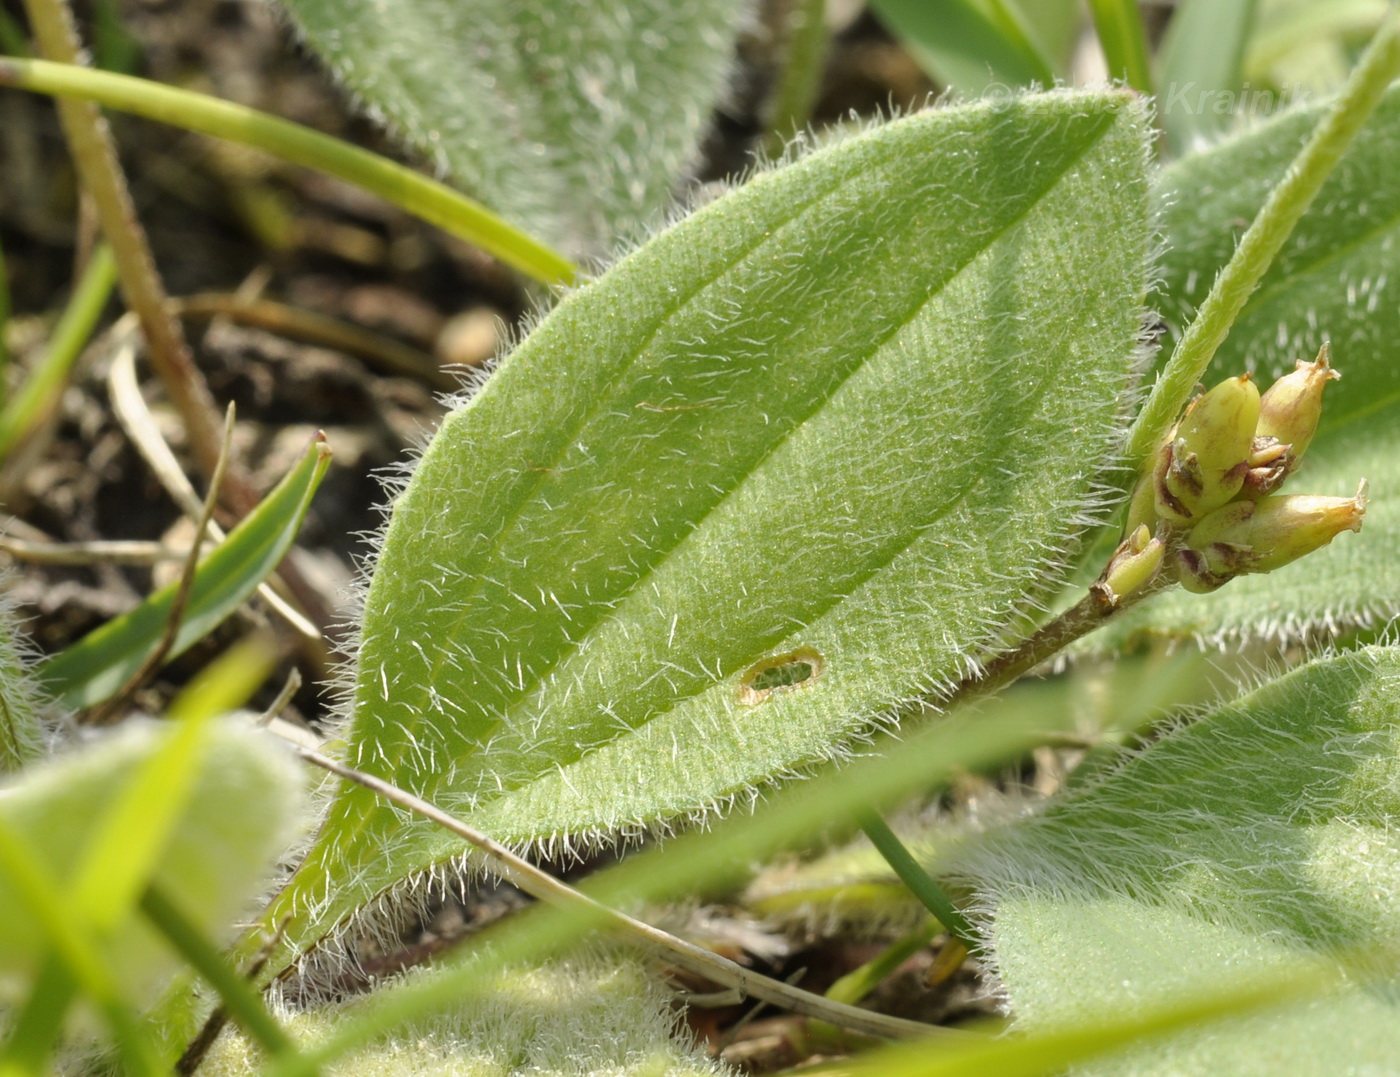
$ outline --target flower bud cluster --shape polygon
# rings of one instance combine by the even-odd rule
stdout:
[[[1330,366],[1325,344],[1315,362],[1298,361],[1296,370],[1278,379],[1262,396],[1247,375],[1229,379],[1195,398],[1158,450],[1133,495],[1124,539],[1100,582],[1118,596],[1128,594],[1112,582],[1114,576],[1136,589],[1146,585],[1129,567],[1131,558],[1154,557],[1190,591],[1209,592],[1241,574],[1268,572],[1325,545],[1343,530],[1359,531],[1367,502],[1364,480],[1353,498],[1277,494],[1278,490],[1297,466],[1316,432],[1325,384],[1339,376]],[[1162,549],[1149,555],[1148,534]]]

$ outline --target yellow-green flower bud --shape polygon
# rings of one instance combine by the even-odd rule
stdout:
[[[1169,449],[1169,445],[1164,445],[1150,460],[1148,466],[1140,476],[1129,501],[1129,508],[1123,534],[1127,536],[1133,533],[1141,526],[1145,526],[1150,530],[1156,527],[1155,492],[1158,466]]]
[[[1166,547],[1161,539],[1152,537],[1147,526],[1139,525],[1117,548],[1097,585],[1110,607],[1148,585],[1156,575],[1163,561]]]
[[[1158,516],[1178,526],[1190,525],[1231,500],[1239,493],[1248,472],[1259,415],[1260,395],[1247,374],[1226,380],[1195,399],[1180,423],[1157,469],[1154,504]]]
[[[1298,361],[1293,372],[1278,379],[1262,396],[1257,434],[1274,437],[1290,446],[1293,457],[1301,457],[1306,450],[1316,430],[1321,412],[1322,395],[1328,382],[1340,378],[1340,374],[1330,367],[1330,347],[1324,344],[1314,362]]]
[[[1185,547],[1179,552],[1183,585],[1190,590],[1212,590],[1238,574],[1269,572],[1324,546],[1343,530],[1360,531],[1366,508],[1366,484],[1363,480],[1353,498],[1275,495],[1255,502],[1247,500],[1230,504],[1203,519],[1187,536]]]

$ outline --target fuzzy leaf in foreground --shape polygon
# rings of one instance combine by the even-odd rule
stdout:
[[[1361,477],[1370,483],[1366,528],[1325,552],[1264,576],[1238,579],[1208,596],[1169,592],[1152,599],[1085,641],[1092,650],[1112,650],[1144,634],[1193,635],[1212,641],[1262,636],[1292,638],[1318,631],[1382,624],[1400,612],[1400,255],[1400,189],[1392,180],[1400,169],[1400,89],[1391,89],[1239,317],[1217,355],[1213,370],[1221,377],[1252,369],[1262,386],[1294,369],[1295,360],[1313,358],[1324,341],[1331,341],[1331,363],[1343,376],[1327,387],[1319,429],[1288,488],[1293,493],[1348,497]],[[1157,304],[1174,333],[1188,322],[1242,231],[1284,172],[1319,114],[1311,110],[1288,114],[1167,168],[1156,183],[1168,245]]]
[[[1394,840],[1394,818],[1400,810],[1400,650],[1384,647],[1312,663],[1171,734],[1040,816],[994,833],[962,856],[957,869],[970,875],[988,900],[995,957],[1015,1011],[1028,1029],[1134,1009],[1212,989],[1221,978],[1285,968],[1300,955],[1339,948],[1386,952],[1400,918],[1400,849]],[[1299,1074],[1388,1071],[1393,1065],[1399,1016],[1393,990],[1357,988],[1340,995],[1184,1036],[1090,1071],[1095,1074]]]
[[[548,963],[514,968],[482,977],[471,992],[456,992],[451,1003],[424,1012],[391,1035],[384,1035],[321,1068],[324,1077],[448,1077],[502,1077],[506,1074],[549,1074],[579,1077],[722,1077],[732,1071],[689,1042],[692,1034],[678,1019],[671,993],[638,957],[619,952],[579,950]],[[419,968],[393,984],[381,985],[370,997],[362,996],[307,1012],[292,1011],[277,1014],[294,1038],[315,1048],[340,1029],[353,1025],[386,997],[442,976],[440,970]],[[207,1077],[254,1077],[267,1073],[266,1060],[243,1035],[232,1029],[224,1035],[199,1072]]]
[[[949,684],[1010,632],[1093,510],[1136,364],[1147,255],[1145,116],[1131,94],[1111,92],[1030,95],[1003,109],[980,106],[927,112],[873,130],[756,179],[674,227],[562,302],[474,397],[446,420],[394,508],[368,596],[345,755],[353,763],[467,818],[501,840],[539,843],[639,829],[716,808],[842,753],[912,700]],[[302,946],[393,883],[459,854],[456,841],[351,789],[340,791],[307,862],[268,916],[297,912],[288,936]]]
[[[274,857],[288,840],[301,803],[300,779],[288,756],[265,734],[228,724],[213,728],[180,818],[159,838],[161,848],[151,880],[193,914],[202,929],[218,936],[262,883]],[[181,731],[175,727],[133,722],[80,752],[31,768],[4,789],[0,807],[6,822],[57,880],[70,883],[93,839],[135,775]],[[130,908],[119,910],[121,922],[104,925],[104,959],[133,990],[151,987],[176,964],[161,938]],[[23,909],[11,884],[0,879],[0,967],[7,976],[22,980],[33,976],[46,952],[46,936]],[[90,884],[84,897],[96,906],[82,910],[101,923],[105,894]],[[131,833],[131,841],[139,848],[146,835]]]
[[[548,0],[282,0],[305,39],[361,102],[472,194],[518,226],[576,258],[608,251],[621,230],[651,219],[666,207],[721,94],[745,5],[737,0],[627,0],[563,6]]]

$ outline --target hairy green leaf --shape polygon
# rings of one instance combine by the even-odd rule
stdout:
[[[936,110],[882,127],[760,177],[664,233],[557,307],[474,398],[447,419],[394,508],[368,598],[346,755],[359,766],[429,798],[507,840],[540,842],[648,827],[752,796],[761,786],[842,753],[912,701],[951,683],[1010,632],[1092,510],[1135,365],[1147,248],[1144,114],[1132,95],[1113,92],[1029,96],[1009,106]],[[314,905],[317,932],[401,877],[453,856],[457,843],[428,826],[407,822],[356,789],[341,792],[306,865],[273,914]]]
[[[312,497],[330,463],[330,450],[322,436],[314,439],[301,461],[199,566],[186,609],[168,657],[175,657],[213,629],[249,598],[266,576],[275,569],[295,540]],[[146,599],[140,606],[97,629],[38,667],[37,677],[43,687],[70,708],[89,707],[110,697],[139,669],[164,636],[178,585],[174,582]]]
[[[32,655],[28,641],[19,629],[14,608],[0,596],[0,772],[15,771],[42,755],[44,737],[41,716],[42,695],[32,674]]]
[[[1262,387],[1331,340],[1333,365],[1344,375],[1326,390],[1321,426],[1299,471],[1289,479],[1286,492],[1351,496],[1361,478],[1369,479],[1371,502],[1362,532],[1344,535],[1323,551],[1270,574],[1237,579],[1209,596],[1169,593],[1150,601],[1089,641],[1094,647],[1115,647],[1144,632],[1199,636],[1210,640],[1259,635],[1297,636],[1316,630],[1382,623],[1400,612],[1400,363],[1396,362],[1400,327],[1400,191],[1392,180],[1400,169],[1400,90],[1392,89],[1325,187],[1236,323],[1214,362],[1217,378],[1246,369],[1255,371]],[[1207,292],[1218,268],[1228,260],[1239,234],[1263,202],[1317,118],[1317,111],[1292,113],[1168,168],[1157,183],[1169,245],[1157,302],[1172,331],[1179,332]]]
[[[1400,806],[1400,650],[1385,647],[1312,663],[1169,735],[1076,795],[1054,804],[1041,816],[994,833],[963,856],[960,869],[970,874],[988,898],[994,952],[1015,1011],[1028,1028],[1139,1010],[1217,986],[1222,978],[1287,969],[1300,955],[1342,948],[1351,959],[1392,946],[1400,911],[1400,850],[1392,823]],[[1094,1067],[1095,1074],[1302,1074],[1383,1071],[1394,1065],[1396,994],[1373,986],[1187,1036],[1137,1054],[1121,1065]]]
[[[665,208],[721,93],[744,4],[737,0],[627,0],[562,7],[552,0],[387,0],[371,4],[350,0],[283,0],[303,35],[356,96],[436,166],[509,220],[573,256],[596,254]]]
[[[382,1036],[322,1068],[327,1077],[373,1074],[382,1077],[485,1077],[531,1073],[600,1077],[719,1077],[729,1071],[686,1042],[690,1031],[679,1024],[670,994],[636,957],[613,951],[578,951],[547,964],[514,968],[482,976],[472,991],[453,990],[450,997],[391,1034]],[[382,987],[372,995],[314,1011],[280,1014],[296,1040],[315,1045],[357,1023],[367,1011],[406,990],[418,990],[445,977],[441,971],[418,969],[397,983]],[[263,1058],[243,1036],[231,1030],[219,1042],[200,1072],[212,1077],[253,1077],[266,1072]]]
[[[300,780],[285,754],[266,735],[230,725],[209,729],[204,750],[184,779],[186,802],[174,822],[152,813],[159,834],[126,828],[129,843],[147,855],[151,872],[105,896],[115,904],[149,882],[179,901],[205,932],[221,933],[261,883],[273,857],[286,843],[300,803]],[[131,906],[107,911],[98,879],[91,876],[86,853],[111,854],[109,843],[92,848],[99,834],[109,836],[108,816],[121,805],[132,808],[131,796],[152,790],[132,788],[133,777],[166,765],[172,743],[186,738],[184,727],[131,723],[86,750],[27,770],[22,780],[5,788],[0,808],[7,830],[20,840],[47,876],[83,892],[73,895],[72,914],[82,914],[84,928],[97,933],[105,964],[128,991],[150,986],[175,963],[163,943]],[[31,979],[46,951],[46,934],[27,912],[12,879],[0,877],[0,964],[8,977]],[[152,840],[159,844],[158,856],[148,847]]]

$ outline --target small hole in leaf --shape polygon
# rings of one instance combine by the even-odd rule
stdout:
[[[820,676],[823,666],[823,657],[812,648],[800,648],[794,651],[764,659],[749,669],[741,679],[739,694],[740,701],[751,705],[759,703],[775,693],[791,691],[806,687],[811,684]]]

